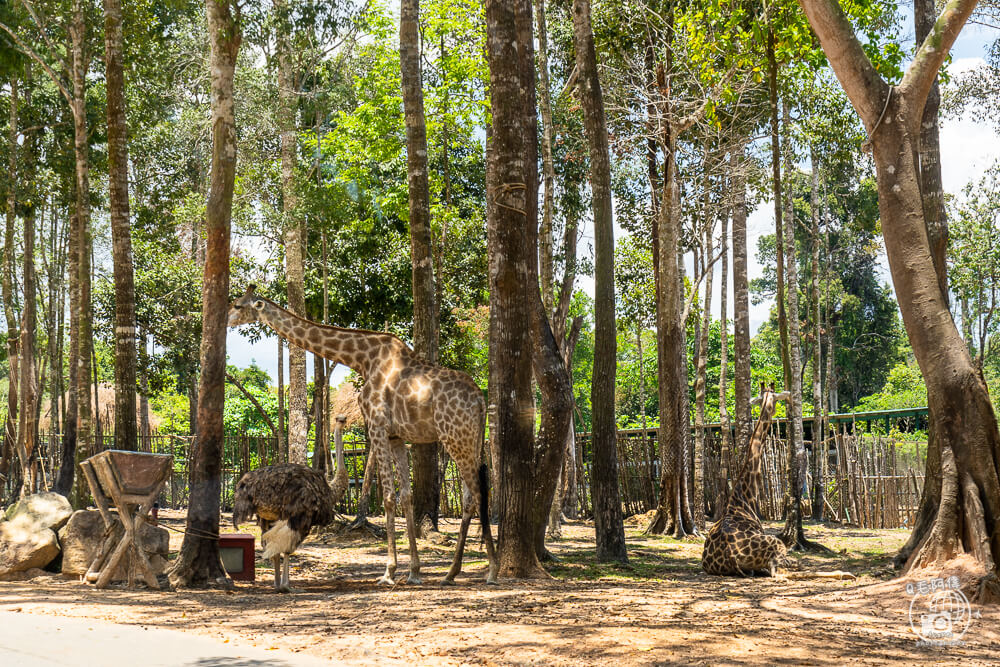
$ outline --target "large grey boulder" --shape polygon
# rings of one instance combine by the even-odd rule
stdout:
[[[35,568],[44,568],[59,554],[60,548],[54,531],[47,527],[35,523],[29,515],[21,515],[0,523],[0,578],[13,573],[26,571]]]
[[[100,551],[102,545],[107,536],[104,523],[99,510],[81,510],[73,513],[66,524],[58,533],[63,552],[62,567],[62,575],[72,577],[84,575]],[[160,575],[167,565],[166,559],[169,549],[169,534],[166,529],[143,522],[138,532],[138,543],[149,559],[155,573]],[[115,545],[119,540],[124,530],[117,518],[114,525]],[[118,580],[125,579],[124,565],[128,562],[126,558],[113,579]]]
[[[39,527],[58,531],[68,520],[74,512],[68,500],[62,495],[52,492],[44,492],[24,497],[7,510],[6,517],[10,522],[23,518]]]

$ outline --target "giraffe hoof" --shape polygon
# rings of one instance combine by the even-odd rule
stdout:
[[[395,582],[393,578],[387,575],[383,575],[377,582],[378,585],[394,586]]]

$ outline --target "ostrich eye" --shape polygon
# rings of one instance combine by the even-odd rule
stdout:
[[[264,305],[263,301],[261,300],[257,300],[253,303],[253,307],[258,310],[262,309]]]

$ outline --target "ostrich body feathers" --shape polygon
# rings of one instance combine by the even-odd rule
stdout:
[[[236,527],[256,515],[263,530],[262,543],[266,545],[265,558],[295,550],[314,525],[326,525],[334,519],[334,496],[323,475],[314,469],[301,465],[288,463],[263,467],[247,473],[239,480],[234,493],[233,523]]]

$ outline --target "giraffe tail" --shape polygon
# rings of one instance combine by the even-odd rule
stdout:
[[[478,469],[478,476],[480,491],[480,502],[479,511],[484,537],[490,533],[489,510],[489,478],[487,465],[483,462]]]
[[[497,565],[496,553],[491,530],[489,510],[489,475],[486,463],[480,465],[478,473],[480,492],[480,505],[479,510],[482,529],[482,538],[485,543],[489,564],[489,573],[487,577],[487,583],[496,583]]]

